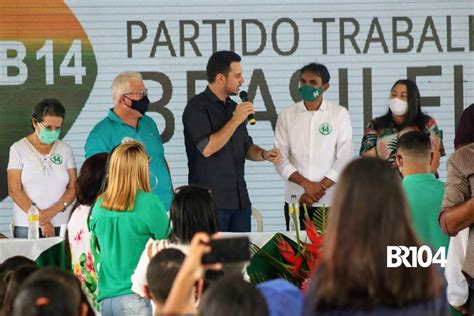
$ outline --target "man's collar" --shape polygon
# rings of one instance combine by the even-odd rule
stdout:
[[[210,86],[207,86],[204,92],[209,99],[214,103],[218,103],[227,104],[232,99],[229,97],[228,96],[225,102],[218,98],[212,91],[209,87]]]
[[[326,111],[328,108],[327,102],[326,104],[324,97],[322,101],[322,102],[319,108],[315,111],[311,111],[307,109],[305,103],[304,105],[304,101],[300,101],[301,105],[299,109],[300,112],[309,112]]]
[[[113,112],[114,108],[110,108],[108,114],[108,118],[113,121],[118,122],[116,123],[123,124],[129,126],[131,125],[126,124],[114,111]],[[139,118],[138,119],[138,124],[140,121],[143,116]]]
[[[116,114],[113,110],[113,108],[110,108],[108,114],[109,119],[111,119],[113,121],[120,123],[125,124]]]
[[[405,183],[414,183],[421,182],[437,180],[434,174],[430,173],[414,173],[416,174],[412,174],[404,176],[403,181]]]

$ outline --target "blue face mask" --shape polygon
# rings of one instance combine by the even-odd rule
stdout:
[[[315,88],[311,86],[307,85],[302,85],[299,89],[300,96],[302,97],[304,101],[313,101],[317,99],[323,93],[323,89],[322,87],[318,88]]]
[[[60,129],[55,129],[54,131],[50,131],[50,130],[44,127],[39,123],[40,131],[36,132],[41,143],[48,145],[51,144],[56,141],[59,137],[60,133]]]

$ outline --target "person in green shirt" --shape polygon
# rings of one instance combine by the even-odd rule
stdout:
[[[96,154],[105,152],[109,153],[118,145],[129,140],[135,140],[142,143],[151,159],[149,163],[149,167],[151,187],[151,191],[159,196],[164,205],[165,209],[169,210],[173,194],[170,173],[164,154],[164,149],[158,129],[154,120],[146,114],[150,102],[148,98],[148,91],[145,87],[141,74],[136,72],[123,72],[116,76],[112,83],[112,96],[114,103],[114,107],[108,111],[107,116],[94,126],[86,141],[85,148],[85,155],[86,159]]]
[[[436,178],[434,174],[430,172],[430,164],[433,157],[431,142],[429,134],[417,131],[412,131],[402,135],[399,140],[396,157],[397,164],[400,172],[403,176],[402,185],[405,191],[411,213],[412,221],[413,225],[418,236],[422,242],[432,247],[435,252],[441,247],[445,247],[446,253],[449,242],[449,237],[444,234],[441,230],[438,223],[438,216],[444,192],[444,183]]]
[[[94,254],[94,263],[98,272],[98,301],[100,302],[102,315],[151,315],[151,306],[149,301],[134,294],[131,289],[132,284],[131,277],[149,238],[158,239],[166,239],[169,234],[169,220],[162,202],[156,195],[151,192],[148,169],[149,159],[144,147],[140,142],[130,141],[118,146],[112,153],[108,163],[107,176],[108,182],[104,193],[99,196],[92,209],[92,214],[90,219],[91,241],[91,247]]]

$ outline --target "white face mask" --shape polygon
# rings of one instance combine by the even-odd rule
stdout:
[[[406,114],[408,111],[408,103],[404,101],[397,98],[393,98],[391,99],[390,100],[389,107],[392,113],[395,115],[401,116]]]

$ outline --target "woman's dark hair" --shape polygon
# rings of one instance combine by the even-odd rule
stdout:
[[[80,170],[80,173],[75,185],[77,200],[77,204],[91,206],[93,202],[96,198],[99,193],[106,171],[106,165],[109,154],[107,153],[101,153],[94,155],[85,160]]]
[[[0,273],[1,273],[18,268],[24,266],[37,266],[35,262],[32,260],[26,257],[22,256],[14,256],[7,259],[0,264]]]
[[[80,315],[84,303],[88,306],[88,315],[92,316],[95,314],[87,299],[81,289],[79,281],[75,278],[73,274],[55,267],[46,267],[38,270],[29,277],[21,287],[14,302],[13,313],[14,316],[46,315],[50,316],[63,315]]]
[[[32,117],[39,123],[43,122],[45,116],[54,116],[58,117],[65,118],[65,108],[59,100],[54,98],[45,98],[38,103],[34,108],[32,113]]]
[[[393,120],[391,111],[389,108],[387,113],[380,117],[377,117],[374,121],[374,125],[375,129],[381,129],[386,128],[390,126],[395,126],[400,130],[408,126],[417,126],[421,132],[426,130],[425,126],[429,119],[427,115],[422,112],[421,105],[419,89],[414,81],[407,79],[402,79],[395,82],[391,89],[392,91],[396,85],[401,84],[405,85],[407,88],[408,110],[405,121],[400,125],[397,126]]]
[[[170,242],[176,242],[188,244],[196,232],[205,232],[212,235],[218,231],[217,222],[217,206],[208,188],[195,185],[188,185],[177,189],[170,207],[170,225],[172,225],[171,232],[169,238]]]
[[[224,276],[217,281],[204,293],[202,301],[199,305],[199,315],[206,316],[220,315],[251,316],[262,316],[269,315],[269,311],[264,298],[258,289],[254,285],[243,280],[241,275],[234,275],[230,276]]]
[[[211,56],[208,61],[206,69],[207,80],[209,83],[213,83],[217,75],[220,74],[227,76],[230,71],[230,66],[232,62],[241,62],[241,57],[237,53],[230,51],[218,51]]]
[[[397,172],[390,163],[378,158],[360,158],[351,162],[341,174],[333,198],[325,238],[324,253],[320,264],[312,278],[310,287],[315,289],[315,310],[321,310],[341,308],[370,309],[377,306],[401,307],[434,299],[441,293],[441,279],[432,265],[427,268],[418,267],[410,268],[405,267],[387,268],[387,245],[406,246],[421,246],[412,227],[407,202]]]
[[[36,266],[23,266],[15,270],[9,271],[5,277],[7,284],[5,295],[3,301],[3,305],[1,309],[0,316],[7,316],[12,315],[13,303],[17,295],[18,291],[20,287],[27,278],[34,272],[39,268]]]
[[[5,260],[0,266],[0,305],[4,300],[7,289],[8,283],[7,285],[10,272],[23,267],[37,267],[36,263],[30,259],[23,256],[14,256]]]

